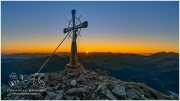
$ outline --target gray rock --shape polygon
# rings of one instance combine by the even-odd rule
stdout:
[[[59,94],[60,93],[61,94],[65,91],[61,90],[56,90],[55,92]]]
[[[106,95],[109,99],[113,100],[117,100],[117,98],[115,98],[115,97],[106,86],[106,84],[104,83],[100,84],[99,84],[96,90],[97,91],[99,91],[100,90],[102,94]]]
[[[71,80],[70,84],[73,86],[77,85],[76,84],[76,80]]]
[[[60,85],[61,84],[58,84],[53,87],[54,89],[58,89]]]
[[[25,100],[25,98],[19,98],[21,99],[17,99],[20,100]]]
[[[76,101],[77,100],[79,100],[81,99],[77,96],[75,96]]]
[[[129,89],[126,93],[127,97],[131,99],[138,99],[138,95],[136,94],[136,90],[134,89]]]
[[[55,98],[54,100],[61,100],[63,96],[62,92],[61,94],[58,94]]]
[[[87,92],[87,90],[83,88],[72,88],[68,90],[67,89],[66,93],[80,93]]]
[[[13,96],[15,94],[12,92],[10,93],[9,94],[8,92],[7,97]]]
[[[107,90],[106,89],[105,94],[109,99],[113,100],[117,100],[117,98],[115,98],[115,96],[109,91],[111,90]]]
[[[91,71],[89,75],[97,75],[97,73],[93,71],[92,72]]]
[[[141,100],[147,100],[147,98],[142,94],[140,97]]]
[[[86,79],[84,79],[81,75],[77,80],[77,81],[82,82],[86,81]]]
[[[13,99],[18,100],[20,99],[19,96],[14,96],[16,97]]]
[[[92,98],[94,98],[96,94],[97,93],[93,93],[92,96]]]
[[[106,84],[102,83],[100,84],[99,84],[96,90],[97,91],[98,91],[104,87],[106,86],[104,85]]]
[[[68,100],[73,100],[74,98],[74,96],[70,96],[66,95],[65,98]]]
[[[90,90],[91,88],[91,91],[94,87],[95,89],[94,85],[88,85],[90,86],[86,86],[82,87],[88,90]]]
[[[113,93],[123,98],[125,98],[126,94],[125,91],[125,87],[120,85],[117,85],[117,87],[116,85],[112,91]]]
[[[53,91],[53,87],[46,87],[46,91],[51,91],[49,92]]]
[[[62,78],[63,80],[67,80],[68,78],[64,76]]]
[[[75,72],[71,72],[73,73],[68,73],[67,76],[71,76],[69,77],[74,76],[78,74]]]
[[[124,99],[127,100],[132,100],[134,99],[126,98]]]
[[[55,98],[57,94],[53,92],[47,92],[47,97],[46,95],[45,100],[51,100]]]
[[[99,76],[98,79],[101,80],[103,79],[103,76]]]

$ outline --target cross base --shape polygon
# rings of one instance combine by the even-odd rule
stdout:
[[[69,71],[76,72],[86,73],[86,71],[81,63],[79,63],[76,65],[67,64],[65,67],[65,70]]]

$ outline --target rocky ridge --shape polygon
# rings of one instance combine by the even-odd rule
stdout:
[[[45,81],[45,86],[41,86],[37,87],[32,84],[23,84],[18,86],[8,87],[4,85],[3,85],[1,90],[2,92],[1,98],[5,100],[9,99],[14,100],[35,100],[33,99],[40,100],[64,100],[62,99],[71,100],[119,100],[123,99],[128,100],[135,99],[140,100],[144,100],[151,99],[149,100],[159,99],[163,100],[164,99],[178,99],[178,97],[168,96],[145,85],[146,84],[132,82],[128,82],[122,81],[112,77],[107,76],[107,75],[99,70],[95,72],[86,70],[86,73],[76,70],[64,69],[66,70],[58,72],[50,73],[45,73],[45,77],[43,79],[44,83]],[[29,93],[30,89],[31,90],[31,94],[35,94],[33,95],[23,95],[21,92],[21,95],[18,95],[19,90],[26,92],[27,88]],[[12,91],[10,92],[6,89],[15,90],[13,89],[18,89],[18,90]]]

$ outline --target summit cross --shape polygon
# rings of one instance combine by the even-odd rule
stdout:
[[[70,58],[70,62],[71,63],[67,64],[66,68],[67,66],[70,67],[75,68],[80,66],[78,65],[82,65],[78,62],[77,49],[76,41],[78,34],[78,29],[85,28],[87,28],[88,24],[87,20],[86,22],[85,20],[82,24],[80,21],[80,24],[76,25],[76,21],[77,19],[80,20],[77,18],[76,17],[76,10],[73,10],[71,11],[72,15],[72,27],[64,28],[64,33],[67,33],[71,31],[73,32],[72,37],[71,52]]]

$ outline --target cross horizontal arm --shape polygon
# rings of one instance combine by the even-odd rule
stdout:
[[[71,28],[64,28],[63,32],[66,33],[74,29],[72,28],[74,27],[69,27]]]
[[[81,23],[73,28],[73,27],[68,28],[64,28],[63,32],[64,30],[64,33],[66,33],[74,29],[82,28],[86,28],[88,26],[88,22],[86,21],[82,23]]]
[[[75,26],[75,29],[82,28],[87,28],[88,24],[88,22],[86,20],[85,22],[78,24],[80,25]]]

